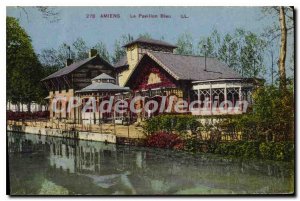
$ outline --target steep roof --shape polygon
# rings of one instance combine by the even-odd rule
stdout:
[[[219,61],[218,59],[209,57],[206,58],[206,71],[205,68],[205,57],[199,56],[182,55],[170,53],[149,51],[143,55],[142,61],[145,57],[149,57],[157,63],[172,76],[177,80],[185,80],[200,81],[220,79],[238,79],[243,77],[237,73],[232,69],[225,64]],[[137,67],[138,67],[139,63],[134,67],[133,73]],[[132,74],[128,77],[127,81],[129,80]]]
[[[83,60],[73,63],[72,64],[61,69],[46,77],[41,80],[47,80],[53,78],[62,76],[70,73],[77,69],[83,65],[97,58],[101,60],[104,64],[111,66],[113,69],[113,66],[103,59],[97,54],[98,55],[88,58],[87,58]]]
[[[141,43],[152,44],[156,45],[169,47],[176,48],[177,46],[171,44],[164,41],[152,39],[147,38],[143,37],[139,37],[139,38],[123,46],[124,47],[126,47],[136,43]]]

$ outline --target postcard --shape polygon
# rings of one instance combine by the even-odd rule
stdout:
[[[20,6],[8,6],[6,20],[6,92],[7,162],[7,195],[66,195],[161,196],[188,195],[193,196],[214,195],[295,195],[295,64],[294,7],[110,7],[88,6],[84,7]]]

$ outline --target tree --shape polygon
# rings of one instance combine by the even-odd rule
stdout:
[[[225,63],[231,68],[238,72],[239,70],[239,61],[238,48],[238,44],[236,40],[229,34],[226,34],[218,51],[218,58]]]
[[[191,35],[187,33],[184,33],[179,36],[179,37],[176,44],[177,48],[175,49],[175,53],[183,55],[192,55],[194,54],[193,45],[193,39]]]
[[[261,73],[265,73],[265,67],[263,61],[264,53],[266,45],[264,40],[262,39],[257,35],[251,32],[244,32],[243,39],[243,45],[240,50],[240,57],[241,65],[240,63],[242,75],[246,77],[256,77],[260,75]]]
[[[23,28],[19,24],[18,20],[12,17],[6,17],[6,39],[7,75],[7,99],[13,103],[21,103],[30,104],[32,101],[41,102],[45,96],[46,91],[41,85],[40,80],[44,75],[43,69],[33,49],[30,38]]]
[[[110,62],[110,56],[105,44],[104,43],[100,41],[101,42],[96,43],[96,45],[94,47],[97,51],[101,58],[102,58],[108,62]]]
[[[125,35],[122,35],[120,39],[115,41],[114,48],[114,53],[112,57],[112,60],[114,64],[119,61],[122,57],[126,55],[126,51],[125,50],[122,46],[123,46],[128,43],[133,41],[133,37],[129,34]]]
[[[286,58],[287,52],[286,48],[287,44],[287,39],[288,35],[294,34],[294,11],[293,7],[284,7],[280,6],[282,7],[264,7],[261,12],[265,14],[265,15],[269,15],[277,17],[277,23],[275,23],[268,27],[265,31],[265,32],[264,36],[269,39],[269,42],[273,42],[274,39],[280,38],[279,63],[278,62],[279,79],[279,85],[280,89],[285,91],[287,83],[286,82]]]
[[[72,46],[75,53],[75,59],[74,57],[75,61],[85,60],[84,59],[88,58],[88,52],[90,48],[85,44],[87,43],[83,40],[84,39],[80,37],[78,38],[73,42]]]
[[[61,61],[60,60],[57,50],[56,50],[52,48],[50,49],[43,49],[39,55],[39,60],[44,67],[53,68],[57,70],[63,67],[64,65],[65,64]]]
[[[115,64],[116,63],[124,56],[125,56],[126,53],[122,46],[120,41],[116,40],[114,44],[114,54],[112,58],[112,62]]]
[[[202,56],[206,56],[205,55],[209,57],[217,57],[217,55],[215,53],[215,48],[210,37],[202,37],[199,42],[198,45],[198,50],[199,48],[198,54]]]
[[[258,88],[254,91],[253,96],[254,101],[253,108],[254,113],[250,115],[257,123],[256,125],[258,129],[267,139],[276,140],[287,140],[293,138],[294,130],[294,105],[293,88],[288,89],[287,91],[283,91],[274,86],[263,86]]]
[[[220,49],[220,45],[221,41],[220,35],[216,29],[214,29],[210,35],[211,36],[206,37],[202,37],[199,42],[198,45],[198,54],[204,56],[206,52],[206,56],[211,57],[218,57],[218,49]]]
[[[285,14],[284,7],[281,6],[279,9],[279,16],[281,35],[280,53],[279,58],[279,68],[280,88],[286,90],[286,74],[285,69],[286,53],[287,35],[287,31],[285,18]]]
[[[217,58],[227,64],[231,68],[243,76],[248,77],[256,77],[264,73],[265,69],[263,59],[266,43],[263,38],[249,31],[246,31],[242,29],[236,29],[233,35],[227,34],[222,38],[217,30],[213,30],[209,36],[201,38],[198,44],[197,49],[198,54],[204,56],[213,57]]]
[[[81,38],[77,38],[72,44],[72,46],[70,46],[65,43],[61,44],[56,51],[54,48],[48,49],[44,49],[42,50],[40,55],[39,56],[40,62],[41,62],[43,66],[48,68],[47,72],[51,72],[55,69],[57,70],[64,67],[66,64],[66,62],[69,57],[75,61],[80,61],[85,59],[88,58],[88,54],[90,47],[86,45],[86,42]],[[103,42],[99,41],[92,47],[97,50],[98,54],[105,60],[110,63],[110,56],[105,44]],[[48,71],[50,70],[48,69],[54,69],[52,70]]]

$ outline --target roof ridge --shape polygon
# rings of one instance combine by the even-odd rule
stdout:
[[[170,52],[158,51],[149,50],[149,52],[153,52],[157,53],[155,52],[160,53],[169,54],[183,56],[200,57],[203,58],[206,56],[196,55],[190,55],[184,54],[174,53]],[[206,58],[219,59],[217,57],[207,56],[206,57]]]
[[[142,36],[141,36],[136,39],[122,46],[125,47],[131,45],[135,43],[147,43],[151,44],[152,43],[156,45],[165,46],[174,47],[172,48],[177,48],[177,46],[163,40],[160,40],[146,37]]]
[[[49,79],[54,77],[61,76],[56,74],[62,73],[62,75],[67,74],[63,71],[67,71],[66,70],[73,67],[74,66],[78,64],[80,64],[80,66],[79,67],[85,64],[93,59],[97,57],[97,55],[94,55],[96,56],[86,58],[86,59],[81,60],[73,63],[68,66],[66,66],[49,75],[41,80],[41,81]]]

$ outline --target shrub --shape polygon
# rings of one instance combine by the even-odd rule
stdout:
[[[266,159],[270,159],[270,160],[274,159],[273,146],[274,148],[273,143],[274,142],[270,142],[268,143],[264,142],[259,145],[259,150],[261,158]]]
[[[151,135],[152,134],[162,131],[169,132],[169,133],[184,134],[188,133],[190,130],[192,133],[196,133],[201,124],[197,119],[195,116],[189,115],[160,115],[153,117],[146,120],[144,125],[143,128],[146,133]]]
[[[261,143],[259,147],[260,154],[263,159],[276,160],[285,161],[289,161],[293,159],[294,157],[294,144],[291,142],[263,142],[265,143]]]
[[[254,114],[253,112],[252,119],[256,122],[257,128],[260,133],[264,134],[267,141],[280,141],[284,140],[285,141],[293,139],[294,135],[294,95],[292,90],[280,90],[279,88],[272,86],[264,86],[256,89],[253,94],[254,103],[253,106]]]
[[[243,156],[246,158],[258,158],[259,156],[259,142],[253,141],[249,141],[251,142],[245,142],[241,148],[243,152]]]
[[[165,132],[160,132],[149,136],[146,140],[146,146],[151,147],[163,148],[176,149],[182,149],[184,145],[182,140],[179,135]]]
[[[271,160],[286,161],[288,161],[293,160],[294,156],[294,144],[291,142],[263,142],[261,143],[257,141],[234,141],[236,142],[232,142],[220,143],[217,147],[212,153],[215,153],[223,155],[227,155],[246,158],[248,159],[253,158],[259,158]]]
[[[190,138],[185,139],[184,144],[184,150],[192,152],[195,152],[200,150],[201,141],[200,141],[194,137]]]

